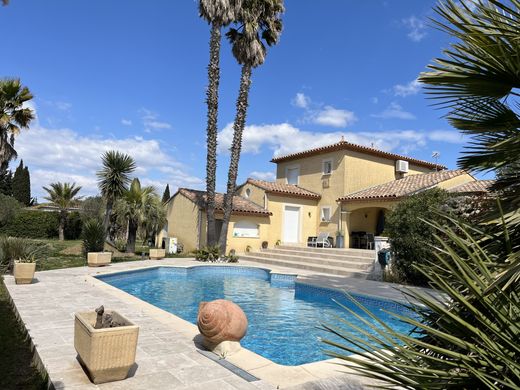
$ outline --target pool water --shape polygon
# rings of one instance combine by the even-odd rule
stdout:
[[[362,313],[344,294],[338,291],[295,282],[295,276],[272,274],[265,269],[242,267],[201,266],[189,268],[161,267],[102,276],[97,277],[103,281],[190,322],[196,324],[199,302],[220,299],[227,299],[236,303],[244,310],[249,322],[247,334],[241,342],[242,346],[276,363],[291,366],[324,360],[330,358],[323,351],[334,349],[319,341],[320,337],[343,342],[337,337],[318,328],[323,323],[345,328],[336,317],[346,318],[349,314],[333,300]],[[410,326],[399,321],[381,310],[408,314],[404,308],[393,302],[356,295],[352,296],[393,328],[407,333],[412,330]],[[360,321],[353,321],[361,327],[366,328]]]

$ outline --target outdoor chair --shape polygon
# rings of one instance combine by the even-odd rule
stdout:
[[[374,234],[370,233],[367,233],[366,236],[366,249],[375,249],[375,243]]]
[[[329,233],[321,232],[323,233],[319,233],[319,234],[314,241],[308,242],[308,246],[311,246],[316,247],[320,246],[324,248],[331,247],[331,244],[329,240]]]

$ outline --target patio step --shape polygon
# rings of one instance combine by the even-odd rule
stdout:
[[[313,264],[342,267],[354,269],[368,270],[373,264],[373,259],[348,256],[332,258],[321,256],[309,256],[308,252],[286,251],[279,251],[277,252],[273,251],[263,250],[260,252],[254,252],[254,256],[258,258],[284,260],[295,261],[300,263]]]
[[[250,261],[263,264],[300,269],[316,272],[316,273],[329,274],[352,277],[359,278],[365,278],[371,273],[367,270],[355,269],[345,267],[326,265],[321,266],[317,264],[305,263],[300,262],[297,260],[283,260],[271,258],[265,258],[257,256],[258,253],[248,253],[240,256],[240,260]]]
[[[373,250],[362,249],[346,248],[345,249],[339,248],[318,248],[301,246],[281,245],[274,248],[273,251],[278,249],[283,250],[292,250],[303,251],[313,253],[327,254],[350,255],[360,257],[367,257],[373,259],[375,256],[375,251]]]
[[[358,262],[361,261],[372,262],[375,256],[374,252],[370,253],[369,256],[366,254],[359,254],[355,252],[347,252],[347,251],[342,254],[330,252],[322,252],[308,251],[303,248],[277,248],[273,249],[261,249],[261,253],[277,254],[284,255],[289,255],[301,257],[310,257],[322,259],[327,259],[334,260]]]

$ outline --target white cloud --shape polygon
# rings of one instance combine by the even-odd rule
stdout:
[[[416,79],[404,85],[400,84],[398,84],[393,87],[393,91],[395,96],[407,97],[408,96],[417,94],[420,90],[421,89],[421,85],[417,79]]]
[[[250,177],[261,180],[270,181],[272,181],[276,179],[276,177],[275,173],[271,172],[264,172],[254,171],[250,173]]]
[[[310,98],[304,94],[302,93],[297,93],[296,95],[291,102],[294,106],[301,108],[308,108],[308,107],[311,102]]]
[[[43,197],[42,186],[46,186],[51,182],[59,181],[64,182],[75,182],[83,187],[80,195],[92,195],[98,193],[96,171],[100,169],[102,153],[109,150],[118,150],[134,157],[138,167],[134,173],[145,185],[163,183],[160,187],[164,187],[167,182],[173,190],[180,186],[201,187],[204,180],[190,174],[188,168],[183,164],[175,160],[164,151],[159,141],[140,137],[114,138],[106,138],[82,135],[70,129],[52,129],[44,127],[36,120],[28,131],[23,131],[16,141],[16,147],[19,155],[29,167],[31,174],[31,185],[34,196]]]
[[[386,119],[396,119],[411,120],[416,119],[415,115],[409,112],[403,110],[403,109],[397,102],[392,102],[386,109],[381,112],[377,114],[373,114],[372,116],[377,118]]]
[[[132,125],[132,121],[128,119],[122,118],[121,120],[121,124],[122,124],[126,126],[130,126]]]
[[[274,156],[278,156],[314,148],[339,142],[343,138],[350,142],[388,151],[396,151],[400,153],[406,153],[418,147],[423,147],[430,141],[435,141],[453,143],[461,143],[462,141],[457,132],[441,130],[434,131],[400,130],[376,132],[347,132],[343,131],[327,132],[314,132],[301,130],[288,123],[254,125],[246,126],[243,137],[243,153],[258,154],[265,148],[271,149]],[[232,124],[228,124],[219,134],[219,153],[227,153],[231,144],[233,136]]]
[[[424,21],[418,18],[414,15],[407,18],[402,19],[402,23],[408,30],[407,36],[414,42],[420,42],[427,34],[426,29],[427,27]]]
[[[341,109],[337,109],[331,106],[325,106],[324,108],[315,113],[312,117],[311,121],[316,124],[335,127],[339,128],[343,128],[357,121],[357,118],[353,112],[351,111]]]
[[[170,123],[158,120],[159,115],[152,111],[142,107],[141,111],[143,124],[145,128],[145,132],[149,133],[155,130],[170,129],[173,127]]]

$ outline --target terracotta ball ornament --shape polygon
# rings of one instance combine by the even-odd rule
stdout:
[[[218,344],[224,341],[240,341],[246,334],[248,323],[246,316],[242,309],[236,304],[227,300],[220,299],[209,302],[200,302],[199,307],[197,325],[201,334],[210,342],[214,344]]]

